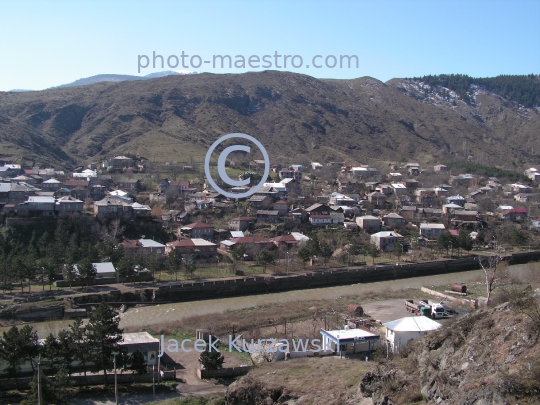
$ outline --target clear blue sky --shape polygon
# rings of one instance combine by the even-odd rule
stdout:
[[[482,77],[510,74],[540,73],[540,0],[494,1],[429,0],[331,1],[155,1],[149,2],[123,1],[0,1],[0,90],[21,89],[43,89],[101,73],[138,74],[138,55],[152,55],[153,51],[164,56],[186,54],[190,56],[197,54],[204,60],[211,60],[213,54],[245,55],[246,59],[251,55],[301,55],[306,66],[314,55],[358,55],[358,68],[311,68],[284,69],[317,77],[350,78],[369,76],[385,81],[395,77],[410,77],[428,74],[461,73]],[[203,66],[194,70],[220,73],[239,72],[265,69],[225,69]],[[179,69],[164,69],[142,69],[140,74]]]

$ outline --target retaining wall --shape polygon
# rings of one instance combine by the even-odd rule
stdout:
[[[293,290],[382,281],[474,270],[480,269],[477,256],[470,256],[462,258],[420,263],[405,264],[384,266],[368,266],[319,270],[298,274],[291,274],[287,276],[273,276],[237,277],[224,280],[191,281],[163,284],[156,289],[136,290],[124,293],[117,291],[101,294],[92,294],[79,297],[74,297],[73,301],[78,304],[91,303],[96,303],[101,301],[134,303],[139,302],[176,302],[270,293]],[[535,261],[540,261],[540,251],[515,253],[506,257],[512,264],[520,264]]]
[[[224,368],[217,370],[213,370],[215,371],[197,369],[197,375],[199,379],[222,378],[239,376],[247,374],[251,368],[248,366],[239,366],[241,367]]]

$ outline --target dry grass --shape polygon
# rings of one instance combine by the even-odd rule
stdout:
[[[343,296],[336,299],[314,300],[274,303],[266,305],[221,313],[214,313],[189,317],[149,327],[149,331],[154,334],[172,335],[179,332],[191,334],[197,329],[209,329],[215,336],[227,335],[231,333],[242,333],[246,336],[256,335],[265,328],[278,334],[282,333],[286,322],[289,325],[307,321],[311,322],[315,317],[320,320],[318,324],[324,326],[323,315],[327,314],[328,327],[335,326],[341,322],[340,313],[347,313],[347,306],[352,303],[360,304],[375,301],[400,298],[407,298],[417,294],[417,289],[405,289],[398,291],[388,290],[380,292],[368,291],[359,296]],[[125,327],[126,332],[140,330],[140,326]],[[287,335],[289,336],[293,329],[289,329]]]
[[[341,359],[335,355],[330,357],[293,359],[286,362],[268,363],[251,370],[250,376],[266,383],[283,387],[294,393],[295,396],[300,397],[298,404],[343,404],[345,399],[356,393],[358,384],[364,374],[372,367],[373,363],[352,359]]]

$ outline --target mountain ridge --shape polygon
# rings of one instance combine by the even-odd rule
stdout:
[[[184,161],[189,157],[202,158],[213,141],[225,133],[244,132],[257,137],[269,151],[272,161],[291,161],[295,159],[342,160],[358,162],[419,160],[425,163],[444,160],[473,158],[489,165],[505,162],[508,167],[540,162],[539,150],[534,151],[540,125],[539,109],[521,108],[511,101],[494,93],[479,89],[473,94],[476,103],[470,104],[459,97],[445,98],[435,92],[422,91],[422,82],[414,79],[393,79],[385,83],[369,77],[348,80],[324,79],[288,72],[266,71],[240,74],[218,74],[177,75],[145,80],[99,83],[86,86],[55,88],[39,92],[19,93],[0,93],[0,132],[1,158],[55,164],[97,161],[113,154],[130,153],[143,155],[156,162]],[[32,134],[32,141],[23,147],[16,142],[18,133]],[[37,138],[42,140],[41,150],[36,143]]]

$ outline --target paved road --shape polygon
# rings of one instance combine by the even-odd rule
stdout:
[[[227,387],[222,385],[202,386],[195,387],[193,386],[186,386],[183,384],[179,384],[176,392],[158,392],[155,397],[151,394],[144,394],[130,395],[129,397],[120,395],[119,404],[131,405],[144,404],[167,399],[195,396],[223,395],[226,391]],[[73,403],[77,405],[115,405],[115,400],[114,395],[105,395],[98,399],[76,399]]]

